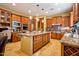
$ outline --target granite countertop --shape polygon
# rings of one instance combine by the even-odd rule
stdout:
[[[57,31],[52,31],[50,32],[57,33],[63,33],[65,32]]]
[[[49,31],[47,32],[56,33],[66,33],[63,31]]]
[[[51,33],[49,32],[29,32],[27,33],[19,33],[19,35],[24,36],[32,36],[39,35],[47,33]]]
[[[79,38],[73,37],[74,38],[70,37],[70,33],[66,33],[60,41],[62,43],[66,45],[77,47],[79,47]]]

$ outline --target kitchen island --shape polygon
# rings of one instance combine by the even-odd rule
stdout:
[[[23,33],[19,34],[21,35],[21,50],[26,53],[30,55],[31,55],[38,50],[48,43],[50,40],[50,33],[48,32],[32,32],[30,33]]]

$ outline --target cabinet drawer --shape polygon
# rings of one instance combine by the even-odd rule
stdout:
[[[41,48],[43,46],[49,41],[49,36],[48,38],[49,34],[40,34],[42,35],[38,35],[34,36],[33,41],[33,50],[34,52]]]

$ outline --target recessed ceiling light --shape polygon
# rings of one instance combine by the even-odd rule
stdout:
[[[16,4],[14,3],[11,4],[14,6],[16,6]]]
[[[44,10],[44,8],[41,9]]]
[[[49,12],[44,12],[47,13]]]
[[[38,7],[39,7],[39,4],[35,5]]]

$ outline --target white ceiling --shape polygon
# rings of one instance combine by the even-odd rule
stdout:
[[[13,6],[12,3],[0,3],[0,6],[7,8],[7,9],[13,10],[19,13],[21,13],[25,15],[28,15],[29,16],[31,15],[31,16],[50,16],[55,14],[59,14],[59,13],[68,12],[71,8],[73,4],[72,3],[59,3],[57,4],[57,3],[16,3],[16,6]],[[38,7],[36,6],[38,4],[40,5]],[[42,10],[42,8],[45,10]],[[31,10],[29,11],[29,10]],[[31,12],[30,11],[31,11]]]

